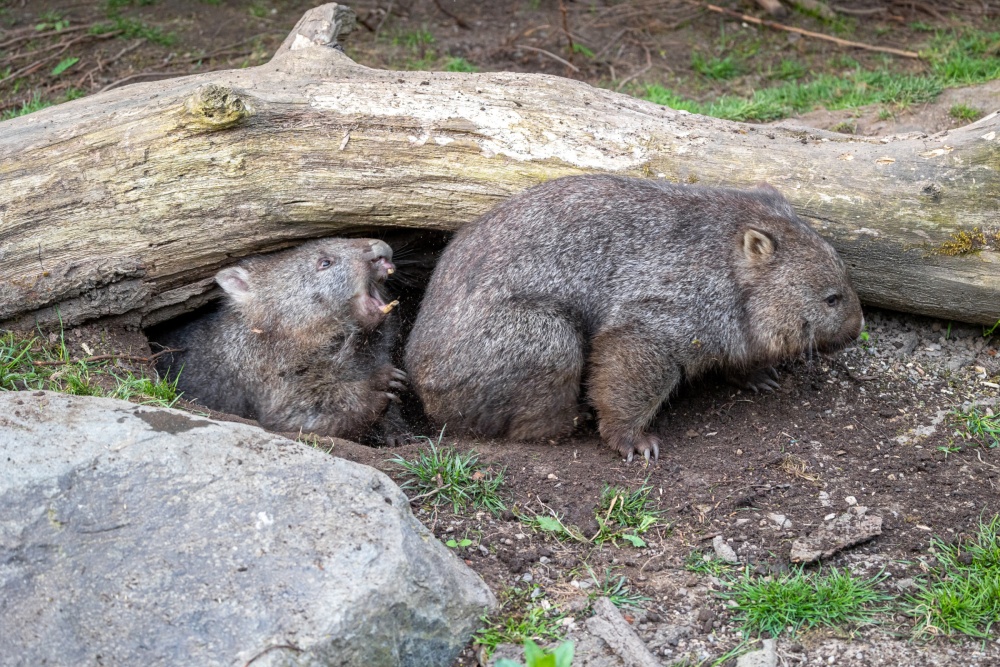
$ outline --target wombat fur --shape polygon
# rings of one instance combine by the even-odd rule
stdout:
[[[406,348],[405,367],[429,417],[451,433],[524,439],[554,437],[573,429],[583,397],[595,408],[601,435],[607,444],[631,461],[633,453],[658,456],[660,440],[646,430],[680,381],[714,370],[749,374],[808,352],[837,350],[858,336],[863,325],[862,308],[835,250],[798,217],[788,201],[770,185],[748,190],[688,186],[605,175],[560,178],[525,191],[460,229],[447,247],[433,275]],[[760,375],[752,381],[767,386]]]
[[[168,348],[186,348],[185,352],[165,356],[158,366],[171,377],[179,376],[178,387],[187,399],[196,399],[212,409],[256,419],[266,428],[280,431],[297,431],[393,444],[406,431],[398,413],[396,392],[404,387],[405,374],[390,364],[390,355],[397,331],[397,314],[383,312],[387,301],[380,291],[387,276],[394,271],[390,246],[379,240],[327,238],[310,242],[292,250],[251,258],[217,273],[216,280],[227,295],[222,310],[166,334],[157,341]]]

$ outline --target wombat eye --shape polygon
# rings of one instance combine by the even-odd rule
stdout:
[[[333,265],[333,262],[328,258],[320,258],[317,263],[317,270],[321,271],[326,269]]]
[[[837,294],[828,296],[825,300],[826,304],[831,307],[835,307],[839,302],[841,297]]]

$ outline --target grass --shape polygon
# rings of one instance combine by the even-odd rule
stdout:
[[[646,547],[646,542],[639,536],[660,523],[660,511],[655,509],[655,503],[650,497],[652,487],[645,484],[638,489],[631,491],[619,487],[607,486],[602,490],[601,497],[595,509],[595,518],[599,527],[598,532],[591,537],[587,537],[578,527],[564,523],[559,515],[554,513],[548,516],[539,515],[520,517],[522,521],[534,529],[553,534],[557,538],[598,545],[610,542],[617,546],[619,538],[637,547]]]
[[[111,32],[120,31],[118,38],[125,39],[136,39],[141,38],[158,45],[165,46],[173,46],[177,41],[177,36],[164,32],[156,27],[150,26],[138,20],[117,15],[109,16],[109,21],[98,24],[91,28],[90,33],[99,35]]]
[[[52,100],[47,100],[40,97],[37,93],[29,100],[24,102],[20,107],[8,110],[0,113],[0,121],[7,120],[25,115],[67,101],[80,98],[86,95],[84,91],[74,88],[69,88],[60,99]],[[4,78],[0,75],[0,79]]]
[[[711,101],[698,101],[683,97],[666,87],[658,84],[648,85],[640,95],[645,99],[681,110],[738,121],[770,121],[822,107],[831,110],[855,108],[875,104],[904,108],[934,100],[944,88],[969,85],[1000,78],[1000,60],[993,51],[1000,40],[1000,33],[967,28],[962,31],[934,31],[921,55],[929,70],[922,74],[908,74],[892,71],[886,66],[879,69],[864,69],[849,57],[842,60],[847,70],[838,75],[824,73],[799,82],[806,74],[802,67],[784,60],[771,77],[786,81],[776,86],[756,90],[749,96],[724,95]],[[714,80],[728,79],[738,74],[737,63],[728,59],[707,59],[695,53],[692,57],[692,68],[701,75]],[[835,67],[839,64],[831,61],[830,65]]]
[[[661,512],[656,509],[655,503],[650,497],[653,488],[645,483],[640,488],[630,491],[616,486],[604,486],[595,514],[600,529],[594,541],[597,545],[609,541],[617,545],[617,539],[623,539],[638,547],[647,546],[640,536],[659,523]]]
[[[697,72],[710,79],[719,80],[724,80],[733,78],[741,73],[740,69],[732,56],[728,56],[724,58],[708,58],[697,52],[693,52],[691,58],[691,64],[693,69]]]
[[[526,641],[554,641],[562,639],[564,634],[562,622],[564,615],[544,600],[544,592],[536,585],[526,587],[512,587],[501,590],[498,596],[500,604],[497,612],[481,619],[484,626],[476,632],[475,643],[485,648],[486,657],[492,654],[498,645],[504,643],[522,644]]]
[[[965,412],[956,411],[952,413],[952,417],[958,428],[956,434],[964,439],[967,443],[990,448],[1000,447],[1000,418],[993,414],[991,410],[982,411],[977,405]]]
[[[415,498],[423,498],[436,505],[450,503],[456,515],[469,507],[485,509],[496,515],[506,509],[498,493],[504,478],[503,470],[495,474],[488,468],[483,468],[478,462],[478,455],[473,452],[463,454],[452,448],[440,447],[444,432],[443,429],[436,443],[425,437],[431,448],[419,452],[414,460],[410,461],[398,456],[389,461],[400,467],[408,478],[401,486],[404,491],[416,493]]]
[[[461,57],[449,57],[444,66],[445,71],[454,72],[478,72],[480,68]]]
[[[165,46],[174,45],[177,41],[176,36],[146,24],[141,21],[123,16],[122,12],[126,7],[151,5],[155,0],[106,0],[105,5],[105,12],[108,22],[99,23],[91,28],[91,34],[105,34],[109,32],[121,31],[117,38],[126,39],[136,39],[141,38],[158,45]]]
[[[171,381],[139,375],[118,368],[110,359],[90,362],[86,360],[72,360],[63,338],[54,344],[45,344],[38,338],[23,338],[9,331],[0,334],[0,391],[45,390],[85,396],[101,396],[163,407],[172,407],[181,395],[177,391],[177,379]]]
[[[975,535],[969,539],[949,544],[935,537],[931,542],[931,549],[936,558],[936,565],[925,580],[919,583],[917,592],[908,599],[908,613],[917,619],[915,631],[918,636],[963,634],[979,638],[988,638],[993,625],[1000,617],[1000,516],[995,516],[988,522],[981,522]]]
[[[983,111],[964,104],[958,104],[952,106],[949,111],[950,116],[960,121],[969,122],[974,121],[983,116]]]
[[[726,562],[712,557],[710,553],[694,550],[685,560],[685,569],[692,572],[705,576],[713,576],[717,578],[722,578],[732,573],[734,569],[732,565]]]
[[[551,652],[543,650],[530,640],[526,640],[523,645],[525,657],[524,667],[571,667],[574,651],[573,642],[569,641],[563,642]],[[496,667],[521,667],[520,663],[507,659],[497,660]]]
[[[778,576],[768,577],[752,577],[747,569],[739,578],[731,580],[729,590],[722,595],[732,601],[737,622],[743,626],[744,633],[759,635],[766,633],[775,638],[787,629],[793,634],[801,629],[863,625],[875,622],[876,616],[887,609],[882,604],[892,598],[876,589],[885,576],[880,574],[868,579],[857,578],[847,570],[833,568],[826,572],[807,573],[800,568]]]
[[[632,591],[624,575],[613,576],[610,568],[604,572],[603,580],[598,579],[590,566],[585,565],[595,585],[594,590],[587,596],[591,601],[600,597],[607,597],[617,608],[642,608],[645,603],[649,602],[650,598]]]

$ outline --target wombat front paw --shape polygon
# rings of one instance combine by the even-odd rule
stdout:
[[[648,434],[641,434],[637,436],[623,436],[609,439],[609,445],[626,458],[627,462],[631,463],[635,454],[641,453],[648,465],[651,454],[654,462],[658,462],[659,452],[659,448],[662,442],[658,437]]]
[[[780,377],[777,371],[772,367],[762,369],[758,370],[747,375],[731,375],[727,376],[727,381],[732,384],[740,388],[750,390],[755,393],[759,393],[763,392],[770,393],[781,387],[777,381]]]
[[[373,386],[378,389],[403,391],[407,389],[406,381],[408,375],[403,371],[388,364],[383,366],[373,374],[372,379]],[[399,402],[398,396],[390,399]]]

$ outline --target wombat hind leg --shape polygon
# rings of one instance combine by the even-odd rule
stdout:
[[[506,435],[512,439],[523,440],[563,435],[573,429],[579,417],[578,405],[584,361],[582,335],[574,324],[557,314],[528,308],[513,312],[509,321],[509,353],[495,357],[505,362],[505,368],[497,372],[497,379],[503,377],[503,383],[494,383],[494,387],[503,391],[497,404],[506,406],[507,426]]]
[[[763,392],[770,393],[780,388],[779,381],[780,377],[776,369],[772,367],[762,368],[745,375],[737,374],[728,374],[726,377],[727,382],[737,387],[759,393]]]
[[[571,431],[578,416],[578,404],[584,359],[582,334],[576,324],[546,303],[522,303],[492,303],[488,309],[491,318],[477,321],[475,327],[451,330],[451,339],[435,342],[436,352],[429,365],[426,354],[413,354],[407,359],[426,411],[433,421],[448,428],[451,433],[469,432],[485,437],[504,437],[523,440],[558,436]]]

